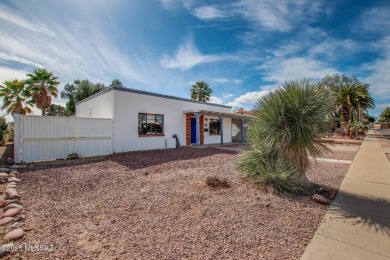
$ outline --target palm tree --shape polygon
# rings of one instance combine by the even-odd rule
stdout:
[[[31,100],[27,100],[31,97],[31,94],[25,87],[26,82],[22,81],[15,80],[13,81],[5,81],[3,84],[5,85],[0,85],[0,97],[3,97],[3,105],[2,110],[7,109],[7,114],[13,113],[17,113],[24,114],[31,113],[31,108],[27,106],[33,106],[33,102]]]
[[[354,113],[359,114],[361,113],[361,110],[366,110],[370,108],[374,108],[374,102],[368,91],[368,85],[357,82],[351,83],[342,83],[338,85],[334,85],[330,86],[331,94],[333,96],[337,111],[341,112],[341,115],[344,122],[343,125],[346,134],[350,136],[350,126],[352,117]]]
[[[293,80],[283,83],[281,87],[261,98],[256,104],[253,111],[255,117],[250,124],[249,130],[251,151],[242,157],[239,162],[238,167],[247,177],[256,172],[258,177],[262,179],[261,183],[271,183],[273,188],[280,189],[279,184],[288,185],[283,190],[293,191],[290,186],[299,183],[307,185],[308,183],[305,173],[309,165],[309,157],[318,158],[323,152],[328,150],[326,146],[320,141],[326,122],[325,118],[332,109],[332,102],[330,102],[329,91],[320,87],[309,80]],[[264,181],[264,180],[272,177],[271,181]]]
[[[191,98],[192,100],[201,101],[205,102],[210,101],[211,95],[213,91],[212,90],[207,83],[203,81],[198,81],[200,82],[195,82],[195,84],[193,84],[191,90],[190,89],[191,94]]]
[[[26,81],[29,90],[32,94],[33,100],[37,107],[42,110],[42,116],[46,116],[46,111],[50,106],[52,101],[51,96],[58,97],[58,90],[56,86],[60,83],[56,80],[59,78],[52,75],[54,74],[50,72],[43,68],[44,69],[35,69],[32,74],[27,74],[28,78]]]

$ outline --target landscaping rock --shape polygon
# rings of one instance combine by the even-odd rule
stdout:
[[[5,206],[7,206],[11,204],[19,204],[20,203],[20,199],[12,199],[4,201],[6,202]]]
[[[9,185],[8,186],[7,184],[6,189],[12,189],[10,188],[16,189],[17,185],[13,184]]]
[[[6,205],[7,201],[6,202],[5,200],[0,203],[0,208],[2,208]]]
[[[13,173],[11,173],[7,176],[11,177],[15,177],[17,176]]]
[[[330,204],[331,202],[331,201],[322,196],[318,194],[314,194],[312,198],[315,202],[322,204]]]
[[[16,192],[15,192],[13,193],[12,193],[8,195],[8,199],[20,199],[20,195]]]
[[[12,158],[8,157],[7,160],[7,164],[9,165],[13,165],[14,161]]]
[[[11,177],[7,179],[9,180],[7,181],[12,182],[20,182],[21,180],[15,177]]]
[[[10,169],[8,168],[0,168],[0,172],[9,173],[10,171]]]
[[[19,228],[17,229],[15,229],[7,233],[3,238],[3,240],[8,241],[17,240],[23,237],[24,233],[23,229]]]
[[[9,252],[10,253],[11,250],[13,246],[13,243],[10,243],[2,245],[0,247],[0,257],[6,256]]]
[[[14,188],[9,188],[5,190],[5,193],[8,195],[15,193],[17,193],[17,190]]]
[[[12,217],[5,217],[1,219],[0,220],[0,226],[3,226],[9,223],[15,219]]]
[[[7,173],[1,172],[0,173],[0,179],[8,178],[9,175]]]
[[[13,217],[18,215],[19,213],[20,215],[21,209],[17,208],[12,208],[10,209],[9,209],[3,213],[2,217],[4,218],[5,217]]]
[[[23,208],[24,207],[18,204],[11,204],[7,206],[5,206],[3,210],[4,210],[4,212],[8,210],[9,209],[13,208],[17,208],[22,210]]]
[[[14,228],[20,228],[23,224],[20,222],[16,222],[12,224],[11,227],[12,228],[16,229]]]

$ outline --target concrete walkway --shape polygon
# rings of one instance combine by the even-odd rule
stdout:
[[[390,163],[385,153],[385,148],[382,148],[372,130],[369,133],[363,142],[350,167],[341,185],[338,193],[332,204],[329,208],[321,224],[303,255],[301,259],[307,260],[308,259],[368,259],[372,260],[379,259],[390,259]]]

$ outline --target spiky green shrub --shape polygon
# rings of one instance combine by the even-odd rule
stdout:
[[[323,152],[328,150],[326,146],[320,141],[321,136],[326,126],[326,118],[332,107],[332,103],[330,99],[329,91],[321,87],[309,80],[304,79],[302,80],[293,80],[285,82],[277,89],[262,98],[257,102],[253,111],[255,117],[250,124],[249,129],[250,143],[250,147],[252,151],[248,153],[240,160],[239,167],[248,176],[260,176],[263,181],[259,184],[273,184],[278,189],[279,181],[285,191],[293,190],[297,181],[304,185],[308,184],[305,172],[309,166],[309,157],[318,158]],[[247,174],[252,170],[252,174]],[[286,187],[291,184],[291,188]],[[245,162],[248,166],[244,167]]]
[[[272,189],[273,192],[279,195],[289,195],[303,192],[304,188],[301,181],[298,179],[299,173],[298,169],[294,166],[285,161],[280,159],[277,154],[271,155],[267,155],[260,152],[251,150],[244,153],[243,156],[238,159],[237,164],[238,170],[242,172],[244,178],[252,180],[261,187]]]

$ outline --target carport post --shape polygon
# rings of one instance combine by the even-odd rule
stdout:
[[[220,120],[220,125],[221,139],[221,145],[223,145],[223,121],[224,117],[223,116],[219,116]]]
[[[245,131],[244,124],[245,120],[242,118],[241,119],[241,142],[244,143],[245,141],[245,136],[244,129]]]
[[[194,113],[196,118],[196,146],[200,146],[200,113]]]

